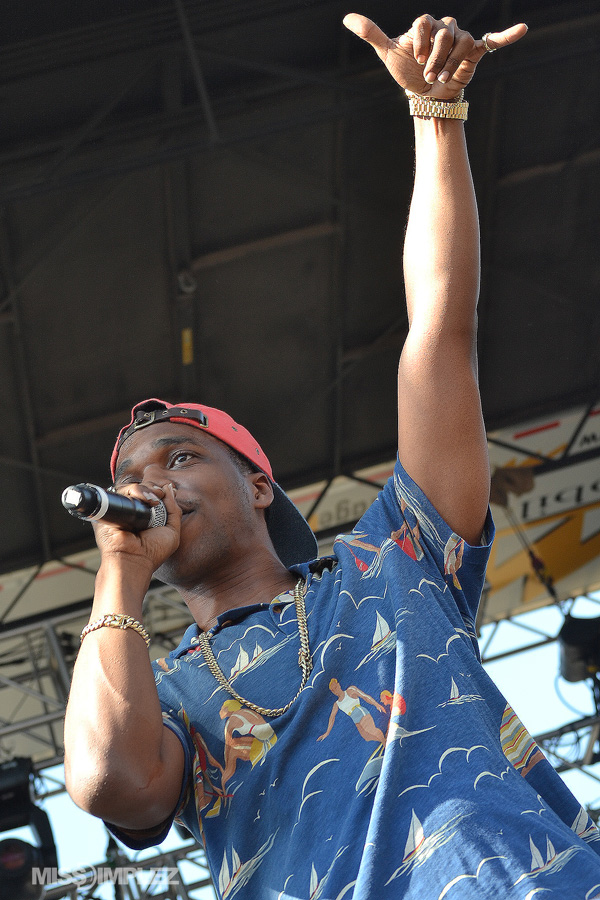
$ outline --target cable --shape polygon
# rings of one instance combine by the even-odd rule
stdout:
[[[554,687],[558,698],[563,705],[572,712],[579,716],[580,718],[584,718],[589,715],[589,714],[582,711],[571,705],[564,697],[559,689],[559,682],[561,679],[560,673],[556,675],[554,683]]]
[[[524,531],[516,519],[510,507],[507,504],[504,508],[506,516],[514,531],[528,555],[531,563],[534,574],[546,589],[556,604],[562,609],[562,603],[559,598],[554,587],[554,581],[543,560],[534,553],[532,545],[530,544]]]

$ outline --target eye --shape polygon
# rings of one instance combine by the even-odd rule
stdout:
[[[193,452],[180,450],[173,453],[170,457],[169,461],[169,465],[174,466],[182,465],[189,461],[190,459],[194,458]]]

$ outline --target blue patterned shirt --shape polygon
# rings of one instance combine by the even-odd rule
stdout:
[[[296,569],[307,580],[306,603],[313,669],[306,687],[287,712],[272,719],[241,705],[219,686],[198,649],[196,624],[188,628],[178,649],[154,664],[165,724],[179,736],[186,755],[186,772],[178,818],[204,845],[219,897],[243,900],[466,900],[483,898],[525,900],[542,891],[544,897],[574,900],[600,898],[600,833],[546,759],[481,666],[474,624],[494,526],[488,518],[482,546],[472,547],[453,533],[398,462],[393,476],[351,533],[337,537],[333,556]],[[283,707],[298,691],[301,675],[298,663],[299,638],[293,596],[288,592],[263,605],[238,608],[220,617],[209,637],[220,668],[239,694],[261,707]]]

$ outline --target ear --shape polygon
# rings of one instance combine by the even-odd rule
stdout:
[[[272,485],[270,480],[264,473],[256,472],[249,476],[255,509],[267,509],[273,501],[274,495]]]

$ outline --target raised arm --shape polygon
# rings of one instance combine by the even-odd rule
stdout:
[[[407,472],[416,481],[454,531],[473,544],[480,540],[488,503],[490,485],[487,446],[477,382],[476,343],[476,309],[479,286],[479,235],[477,211],[462,121],[425,114],[414,116],[415,138],[415,181],[404,247],[404,272],[409,331],[400,360],[398,384],[398,442],[400,458]],[[470,81],[486,46],[458,28],[454,19],[421,16],[407,33],[394,40],[387,37],[375,24],[361,16],[346,16],[345,25],[372,45],[396,81],[409,91],[448,102],[453,100]],[[493,49],[515,42],[527,32],[523,24],[486,37],[488,48]]]

